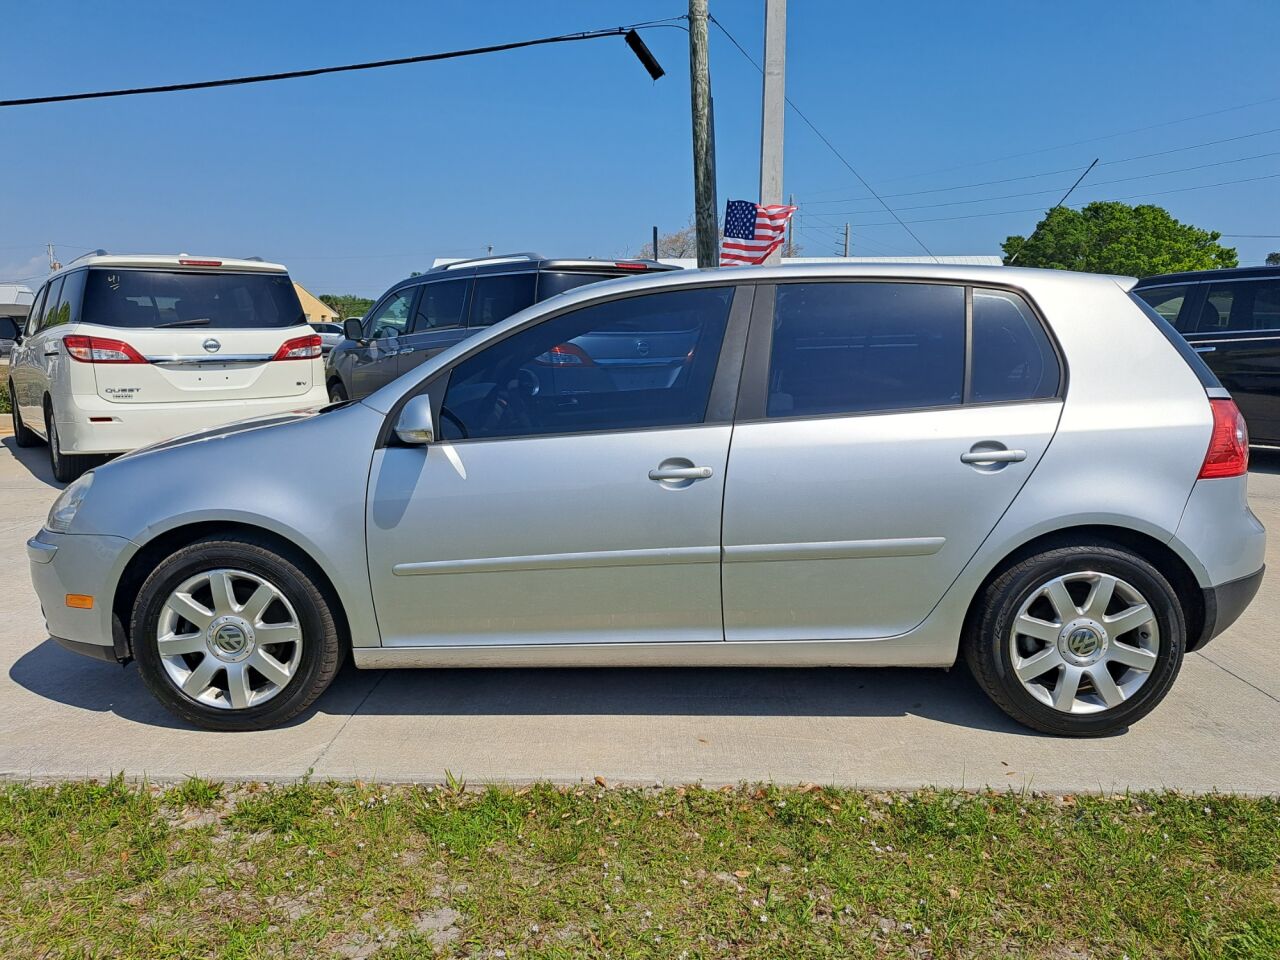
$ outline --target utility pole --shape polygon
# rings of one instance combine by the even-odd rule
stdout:
[[[715,267],[718,262],[718,219],[715,207],[715,175],[711,135],[709,66],[708,61],[708,0],[689,0],[689,30],[695,215],[698,267]]]
[[[785,243],[783,256],[787,258],[795,257],[795,243],[796,217],[794,214],[788,221],[787,226],[787,238]],[[795,207],[795,199],[794,194],[790,194],[788,200],[788,204]]]
[[[50,273],[61,269],[62,265],[57,259],[55,253],[54,244],[51,242],[47,244],[47,253]]]
[[[765,27],[761,138],[760,183],[760,204],[781,204],[783,181],[783,147],[785,90],[786,0],[765,0]],[[767,265],[780,262],[780,251],[774,251],[766,261]]]
[[[847,259],[850,254],[850,223],[845,223],[844,228],[843,255]]]
[[[658,228],[655,224],[652,229],[652,256],[655,261],[659,258],[659,237]]]

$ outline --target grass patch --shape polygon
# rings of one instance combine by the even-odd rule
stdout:
[[[0,956],[244,957],[327,956],[398,960],[420,956],[774,958],[820,957],[987,958],[1273,958],[1280,955],[1280,800],[1163,794],[1103,798],[933,792],[890,794],[815,788],[629,790],[601,786],[468,789],[457,779],[444,786],[385,788],[360,784],[224,785],[193,778],[169,789],[112,782],[0,787]]]

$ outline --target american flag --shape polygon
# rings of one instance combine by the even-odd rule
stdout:
[[[721,247],[720,266],[762,264],[768,256],[782,244],[789,219],[794,213],[797,207],[786,205],[761,205],[749,201],[729,200],[726,207],[724,234]]]

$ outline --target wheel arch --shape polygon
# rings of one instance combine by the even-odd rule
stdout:
[[[1087,524],[1056,529],[1038,535],[1015,547],[992,566],[970,598],[964,622],[964,634],[974,628],[982,600],[989,584],[1010,567],[1031,556],[1064,546],[1103,545],[1123,548],[1141,557],[1153,566],[1169,581],[1182,607],[1187,627],[1187,648],[1190,652],[1205,643],[1209,617],[1204,591],[1191,567],[1170,545],[1149,534],[1128,527],[1106,524]]]
[[[176,551],[198,540],[214,535],[248,535],[271,546],[305,569],[315,580],[316,586],[330,602],[340,641],[349,650],[351,646],[351,627],[343,599],[332,578],[303,545],[278,531],[255,524],[233,520],[201,520],[181,524],[164,530],[141,545],[127,563],[117,582],[112,602],[113,621],[123,640],[126,656],[133,657],[132,638],[129,634],[133,608],[142,585],[159,562]]]

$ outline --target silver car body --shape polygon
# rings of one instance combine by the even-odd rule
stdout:
[[[1197,481],[1213,423],[1205,389],[1184,360],[1127,295],[1132,279],[1023,269],[912,265],[832,265],[675,273],[592,285],[537,305],[446,351],[359,403],[213,430],[142,450],[101,467],[67,534],[42,530],[29,544],[32,573],[53,636],[118,654],[127,649],[112,609],[128,564],[141,550],[158,559],[199,533],[228,524],[264,529],[296,545],[316,563],[340,599],[357,666],[604,665],[673,664],[944,666],[954,663],[965,614],[985,577],[1021,546],[1047,533],[1081,527],[1106,527],[1167,545],[1206,591],[1258,573],[1266,535],[1245,502],[1246,477]],[[403,399],[464,355],[552,313],[610,297],[713,282],[762,286],[795,279],[965,282],[1020,290],[1036,305],[1057,339],[1068,380],[1063,398],[881,414],[713,424],[667,429],[408,446],[381,444]],[[1026,460],[992,472],[959,459],[975,444],[995,441],[1027,452]],[[713,469],[711,477],[683,489],[649,481],[647,471],[673,458]],[[302,492],[320,475],[328,492],[324,510]],[[91,611],[63,604],[68,592],[99,598]]]

